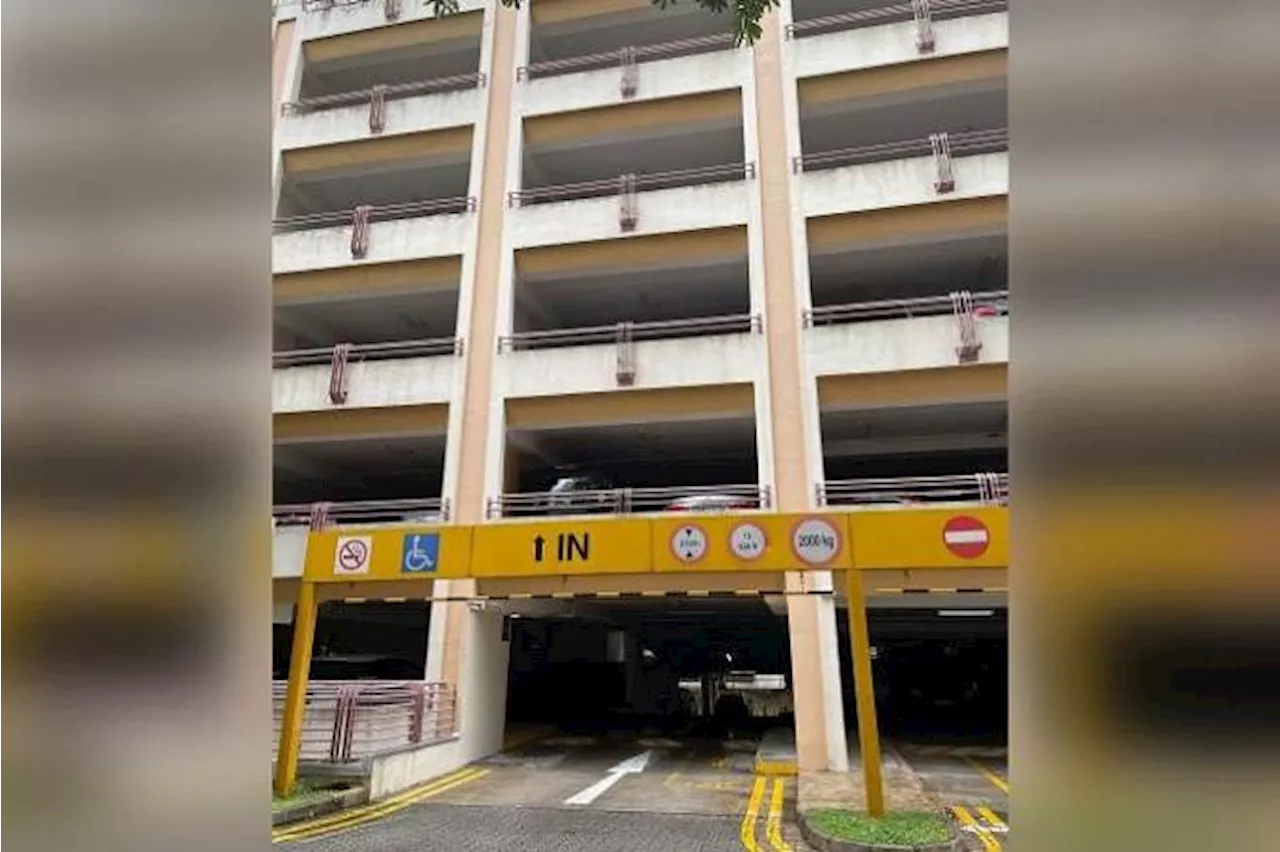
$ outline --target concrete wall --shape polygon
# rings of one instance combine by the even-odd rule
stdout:
[[[459,358],[449,354],[389,360],[374,360],[350,363],[347,372],[348,400],[341,406],[335,406],[330,400],[328,393],[331,371],[329,365],[308,365],[273,370],[273,411],[279,413],[324,410],[336,407],[351,408],[447,403],[452,396]]]
[[[750,52],[728,49],[709,53],[638,64],[637,90],[632,102],[738,88],[750,71]],[[572,74],[539,78],[521,83],[516,92],[516,109],[527,117],[617,104],[620,100],[621,73],[618,66]]]
[[[375,758],[371,762],[369,785],[370,801],[377,801],[460,768],[468,762],[463,758],[462,742],[458,739]]]
[[[841,31],[795,39],[793,51],[795,75],[801,78],[902,63],[927,60],[973,52],[1004,48],[1008,46],[1008,14],[1003,12],[934,22],[935,48],[931,53],[921,55],[916,46],[917,25],[911,21]]]
[[[809,172],[797,177],[796,185],[804,215],[810,217],[928,203],[937,203],[979,197],[1006,195],[1008,191],[1008,153],[1000,153],[953,158],[954,191],[939,195],[933,187],[938,173],[932,156],[916,157]]]
[[[635,344],[636,379],[633,388],[642,389],[751,382],[755,379],[758,350],[762,344],[760,335],[744,333],[682,339],[643,341]],[[614,343],[558,349],[510,352],[500,356],[498,368],[498,386],[505,397],[525,397],[609,391],[618,389],[616,378],[617,348]]]
[[[279,527],[273,530],[272,549],[272,579],[301,577],[303,572],[309,529],[306,525]]]
[[[481,94],[476,88],[386,101],[385,130],[375,138],[472,125],[476,120],[482,100]],[[282,116],[277,126],[277,146],[283,150],[369,139],[372,135],[369,129],[369,103],[297,114],[290,113]]]
[[[705,229],[745,224],[748,217],[747,195],[754,187],[754,181],[737,181],[638,193],[638,224],[634,236]],[[619,199],[615,194],[605,197],[534,205],[510,211],[506,224],[515,249],[617,238],[623,236],[619,226]]]
[[[352,226],[343,226],[277,234],[272,237],[273,274],[457,255],[460,246],[469,245],[473,240],[475,214],[459,213],[371,223],[368,254],[364,260],[352,260],[350,248]]]
[[[502,636],[503,617],[495,611],[473,612],[468,610],[461,683],[460,708],[461,760],[465,763],[501,751],[503,745],[510,645]]]
[[[374,1],[335,7],[326,11],[314,11],[301,13],[299,19],[302,23],[302,39],[320,38],[387,26],[384,3],[379,0]],[[395,24],[401,24],[434,17],[432,5],[426,0],[401,0],[401,13]],[[459,0],[459,11],[464,12],[483,8],[489,0]]]
[[[957,322],[951,315],[930,317],[895,319],[818,327],[806,330],[805,349],[809,368],[813,375],[824,375],[914,370],[957,365],[956,348],[959,342]],[[976,319],[978,338],[982,345],[978,362],[1008,362],[1008,317],[993,317]]]

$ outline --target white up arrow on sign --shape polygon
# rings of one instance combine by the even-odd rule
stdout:
[[[652,750],[647,750],[617,764],[609,769],[605,777],[589,787],[577,793],[565,800],[566,805],[588,805],[614,785],[626,774],[633,774],[643,772],[653,754]]]

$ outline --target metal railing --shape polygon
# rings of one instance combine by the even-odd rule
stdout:
[[[470,196],[433,199],[386,205],[373,205],[368,208],[368,222],[386,221],[424,216],[473,212],[476,210],[476,198]],[[354,209],[343,210],[276,218],[272,222],[273,233],[283,233],[324,228],[351,226],[355,224],[356,214]]]
[[[793,171],[797,173],[891,160],[930,156],[934,154],[933,142],[928,136],[920,138],[805,154],[791,158]],[[997,128],[945,134],[949,143],[951,156],[984,154],[1008,150],[1008,128]]]
[[[835,31],[875,26],[917,19],[917,11],[911,2],[906,2],[798,21],[786,27],[785,34],[788,39]],[[1007,10],[1009,0],[930,0],[928,8],[932,20],[961,17]]]
[[[637,62],[654,61],[716,51],[734,47],[734,37],[731,32],[676,40],[648,45],[623,47],[615,50],[535,63],[518,67],[516,71],[517,79],[521,81],[584,71],[618,67],[628,58]]]
[[[817,486],[817,499],[820,506],[852,505],[857,506],[908,506],[923,503],[968,503],[986,505],[1006,505],[1009,497],[1009,474],[1002,472],[983,472],[966,475],[852,479],[824,481]]]
[[[748,162],[709,166],[647,174],[636,174],[631,189],[635,191],[651,191],[703,184],[708,184],[755,179],[755,163]],[[619,194],[622,176],[612,178],[548,186],[509,192],[508,203],[510,207],[521,207],[526,205],[602,197]]]
[[[347,106],[367,105],[379,91],[385,100],[394,100],[423,95],[465,90],[484,87],[487,82],[486,75],[478,73],[456,75],[398,84],[389,84],[379,87],[372,87],[333,94],[299,99],[283,103],[280,110],[284,114],[302,114]]]
[[[803,318],[805,327],[896,318],[906,318],[945,315],[952,315],[954,311],[954,300],[949,294],[945,296],[893,299],[815,307],[804,312]],[[1008,290],[994,290],[971,293],[975,314],[979,316],[1002,315],[1007,313]]]
[[[456,733],[456,697],[452,685],[440,682],[404,681],[313,681],[307,685],[306,707],[303,717],[300,757],[302,761],[342,764],[359,762],[378,755],[449,739]],[[273,681],[273,759],[278,746],[286,689],[286,681]]]
[[[351,344],[349,350],[348,361],[382,360],[451,354],[460,356],[463,352],[463,340],[459,338],[432,338],[415,340],[368,344]],[[280,368],[331,363],[333,346],[275,352],[271,355],[273,367]]]
[[[770,508],[771,494],[769,487],[755,484],[732,484],[734,485],[621,488],[554,493],[544,492],[504,494],[486,501],[487,518],[597,514],[613,514],[618,515],[670,511],[699,512],[740,511]]]
[[[316,530],[338,523],[432,523],[448,521],[450,514],[449,500],[440,498],[403,498],[397,499],[283,504],[273,505],[272,516],[278,526],[308,525]]]
[[[499,338],[498,345],[500,352],[617,343],[624,326],[629,326],[632,341],[684,338],[709,335],[761,332],[763,319],[757,314],[740,314],[675,320],[615,324],[611,325],[513,333]]]

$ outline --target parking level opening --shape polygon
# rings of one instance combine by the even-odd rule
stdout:
[[[506,718],[509,732],[541,724],[573,737],[658,738],[753,743],[768,727],[792,724],[793,704],[789,680],[790,662],[786,622],[764,598],[739,599],[577,600],[551,603],[557,608],[514,609],[506,615],[510,649]]]

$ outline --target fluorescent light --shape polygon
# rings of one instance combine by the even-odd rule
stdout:
[[[989,617],[994,615],[995,611],[991,609],[978,610],[976,609],[946,609],[937,611],[937,615],[941,617]]]

